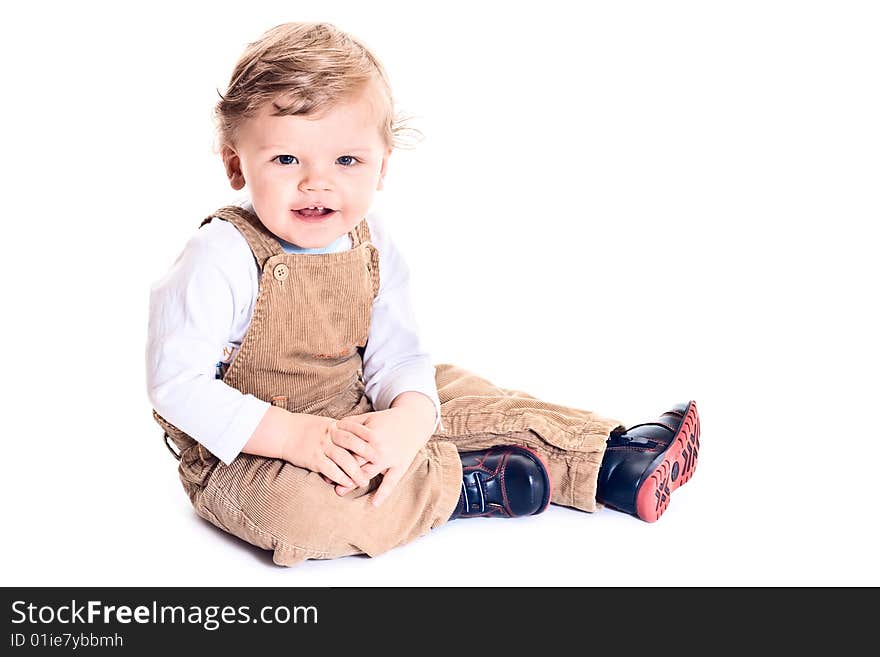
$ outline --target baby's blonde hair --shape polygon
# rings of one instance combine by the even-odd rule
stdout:
[[[387,148],[399,148],[408,146],[404,138],[408,134],[420,135],[419,131],[404,124],[409,118],[396,113],[390,84],[385,70],[378,58],[360,41],[331,24],[323,22],[292,22],[275,26],[247,46],[235,66],[225,94],[218,92],[221,99],[214,107],[214,117],[219,145],[234,145],[237,131],[244,120],[255,113],[266,103],[275,102],[275,116],[317,116],[340,102],[346,101],[372,87],[378,99],[379,131]]]

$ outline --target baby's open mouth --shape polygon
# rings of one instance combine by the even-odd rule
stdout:
[[[335,210],[321,206],[312,206],[293,210],[298,216],[305,218],[315,218],[324,217],[332,214]]]

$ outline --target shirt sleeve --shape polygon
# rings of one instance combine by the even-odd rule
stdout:
[[[372,215],[369,224],[372,240],[379,252],[380,289],[373,306],[370,330],[364,353],[364,367],[365,392],[376,411],[388,409],[397,395],[409,391],[421,392],[434,402],[436,413],[434,432],[443,429],[439,397],[437,392],[433,359],[422,343],[411,300],[410,277],[408,265],[388,234],[379,218]]]
[[[165,419],[198,441],[227,465],[238,455],[270,405],[252,395],[242,393],[216,377],[216,366],[237,320],[247,312],[253,295],[255,269],[250,248],[233,226],[220,226],[228,222],[215,220],[200,229],[188,243],[167,274],[151,286],[146,354],[147,392],[154,409]]]

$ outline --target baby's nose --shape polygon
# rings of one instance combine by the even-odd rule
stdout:
[[[325,170],[319,170],[311,169],[305,173],[300,183],[300,190],[305,191],[331,190],[333,185],[331,177]]]

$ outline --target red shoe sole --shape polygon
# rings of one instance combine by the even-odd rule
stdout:
[[[639,518],[647,522],[655,522],[668,507],[672,492],[684,484],[691,478],[696,467],[699,448],[700,422],[695,402],[690,400],[680,426],[673,440],[664,452],[660,455],[658,464],[645,479],[640,486],[636,495],[636,513]]]

